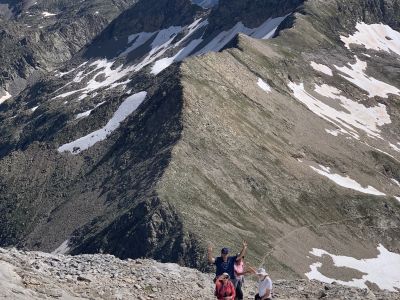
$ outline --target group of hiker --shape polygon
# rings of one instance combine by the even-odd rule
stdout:
[[[218,300],[243,300],[243,293],[242,289],[244,281],[244,275],[257,275],[258,279],[258,292],[255,296],[255,300],[272,300],[272,281],[265,269],[261,268],[256,270],[254,267],[245,267],[244,263],[244,259],[247,248],[247,242],[244,240],[242,249],[240,253],[236,255],[230,256],[230,252],[228,248],[221,248],[221,255],[217,257],[212,257],[212,247],[208,246],[208,260],[210,264],[214,264],[216,267],[216,275],[214,279],[215,285],[215,295]]]

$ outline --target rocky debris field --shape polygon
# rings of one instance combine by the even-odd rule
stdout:
[[[195,270],[168,263],[162,263],[147,259],[127,260],[121,260],[111,255],[98,254],[73,256],[55,255],[39,252],[29,252],[0,248],[0,299],[213,299],[213,293],[212,274],[205,274]],[[275,299],[399,299],[399,294],[382,291],[377,292],[365,289],[359,289],[344,287],[334,283],[328,284],[305,280],[286,281],[282,280],[274,280]],[[246,280],[245,299],[253,299],[256,290],[254,281]]]

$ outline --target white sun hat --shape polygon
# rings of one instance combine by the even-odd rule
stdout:
[[[269,275],[264,268],[259,268],[258,270],[257,268],[256,275],[260,275],[265,276]]]

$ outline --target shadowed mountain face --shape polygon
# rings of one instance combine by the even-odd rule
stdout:
[[[15,97],[28,86],[33,84],[48,72],[60,66],[67,61],[96,36],[116,17],[136,1],[132,0],[102,1],[103,0],[87,1],[45,0],[38,1],[29,0],[25,1],[0,1],[0,58],[2,62],[2,67],[0,75],[0,96],[5,90]]]
[[[193,4],[190,0],[125,2],[118,7],[121,14],[93,31],[66,57],[55,57],[51,67],[43,68],[41,76],[30,84],[25,82],[13,91],[5,78],[0,89],[0,211],[0,245],[78,254],[104,252],[122,257],[150,257],[205,269],[204,253],[208,242],[219,248],[225,245],[236,250],[244,239],[249,242],[249,260],[255,265],[265,264],[275,276],[304,277],[318,263],[327,277],[346,280],[361,277],[360,273],[336,266],[328,259],[318,257],[318,249],[355,258],[377,256],[377,245],[381,244],[393,252],[399,252],[400,194],[400,147],[399,128],[400,100],[400,5],[399,1],[265,1],[224,1]],[[63,22],[76,22],[70,9],[63,9]],[[25,18],[2,22],[14,30]],[[58,30],[57,22],[47,28],[49,36]],[[89,26],[80,24],[76,29],[87,30]],[[105,17],[95,11],[93,18]]]

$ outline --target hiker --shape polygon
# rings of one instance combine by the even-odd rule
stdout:
[[[244,275],[247,274],[251,273],[251,271],[245,271],[244,258],[244,256],[240,256],[240,254],[237,254],[238,258],[235,262],[234,266],[235,280],[233,281],[236,291],[236,298],[234,299],[241,300],[243,299],[243,294],[242,287],[244,283]]]
[[[257,275],[258,277],[258,292],[255,297],[255,300],[272,300],[272,281],[268,274],[264,268],[260,268],[256,270],[254,268],[250,268],[253,274]]]
[[[234,300],[235,298],[236,293],[235,292],[235,288],[233,284],[230,280],[230,278],[229,274],[225,272],[216,279],[215,294],[218,300]]]
[[[212,255],[212,248],[210,245],[208,248],[208,260],[210,264],[215,264],[216,266],[216,275],[214,281],[215,283],[216,278],[223,274],[224,273],[228,273],[230,277],[231,281],[235,279],[234,268],[234,262],[244,256],[247,248],[247,242],[243,240],[243,246],[239,256],[228,256],[229,252],[229,248],[222,248],[221,251],[221,256],[214,258]]]

